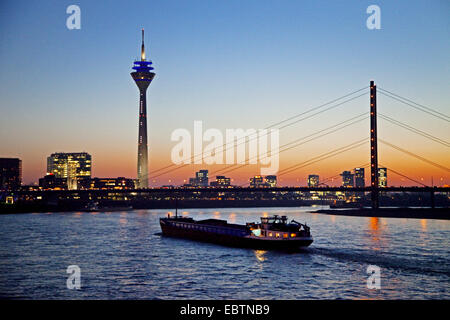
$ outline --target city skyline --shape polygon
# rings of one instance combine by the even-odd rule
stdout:
[[[64,28],[64,5],[46,4],[39,9],[32,4],[26,6],[24,15],[16,22],[10,17],[3,19],[2,36],[6,43],[0,54],[3,80],[1,112],[10,116],[1,121],[1,136],[7,138],[0,149],[0,157],[16,157],[22,159],[24,184],[34,183],[45,174],[45,157],[57,151],[72,152],[87,151],[93,156],[92,176],[136,178],[135,110],[136,104],[135,89],[126,75],[130,60],[136,56],[136,33],[143,27],[150,32],[151,56],[159,71],[159,80],[153,86],[149,101],[152,106],[149,118],[150,172],[170,164],[170,132],[178,128],[192,129],[194,120],[203,120],[208,128],[261,128],[364,86],[372,79],[381,87],[447,113],[449,94],[445,89],[449,82],[449,63],[444,54],[450,48],[447,41],[438,41],[448,37],[448,22],[436,7],[446,7],[445,3],[426,5],[417,2],[409,3],[401,14],[385,2],[379,3],[383,13],[383,29],[372,31],[365,28],[365,4],[340,5],[327,3],[326,7],[312,4],[283,2],[283,6],[265,3],[258,7],[252,2],[243,6],[239,14],[233,11],[234,2],[228,5],[216,4],[223,10],[220,15],[201,3],[195,2],[196,16],[189,18],[182,16],[180,23],[185,29],[170,24],[152,14],[138,23],[133,22],[118,26],[108,20],[95,4],[80,2],[84,22],[80,30],[70,31]],[[279,185],[307,185],[308,174],[315,173],[326,178],[368,163],[369,145],[348,152],[278,178]],[[379,165],[391,168],[429,185],[449,184],[448,173],[406,156],[386,146],[379,145]],[[327,151],[353,142],[354,136],[368,137],[369,121],[364,121],[350,128],[283,154],[280,158],[280,170]],[[379,120],[379,136],[449,168],[448,150]],[[330,115],[319,117],[281,132],[281,144],[334,124],[356,114],[369,111],[368,93]],[[438,120],[421,115],[380,95],[377,103],[380,111],[442,138],[447,138],[449,129]],[[38,67],[31,66],[31,74],[44,67],[48,72],[26,92],[15,92],[21,77],[14,76],[20,59],[31,59],[23,54],[31,54]],[[224,166],[193,164],[165,176],[150,180],[150,185],[181,184],[201,168],[212,172]],[[32,28],[33,21],[25,21],[31,10],[35,13],[47,9],[51,12],[44,21],[49,35],[42,35],[39,28]],[[251,165],[226,175],[243,184],[259,172],[258,165]],[[108,66],[107,77],[100,84],[94,76],[100,70],[96,62],[100,55]],[[249,15],[249,21],[228,29],[213,19],[220,16],[223,22],[236,21],[240,15]],[[341,25],[322,27],[312,20],[311,15],[324,19],[340,17]],[[422,11],[429,13],[419,26],[408,24],[411,29],[405,29],[406,16],[419,18]],[[389,185],[411,185],[415,184],[389,173]],[[415,44],[408,37],[425,42],[428,50],[408,49]],[[38,43],[29,37],[38,36],[50,45],[37,53]],[[299,19],[282,22],[282,18],[295,18],[289,10],[296,7]],[[339,36],[344,29],[356,37],[355,41]],[[154,4],[153,12],[166,12],[164,4]],[[432,41],[425,37],[429,31],[441,34]],[[110,12],[118,12],[124,5],[113,3]],[[58,47],[50,35],[65,42],[63,48]],[[318,38],[328,39],[329,43],[321,50]],[[211,16],[198,20],[193,19],[206,11]],[[108,25],[110,31],[94,29],[100,24]],[[262,22],[270,15],[276,18],[274,23]],[[183,37],[186,33],[195,45],[190,45]],[[169,3],[179,9],[187,9],[181,4]],[[326,56],[327,46],[335,49]],[[20,9],[25,5],[7,3]],[[251,16],[251,12],[259,13],[259,19]],[[383,46],[385,53],[375,48]],[[172,15],[181,16],[176,9]],[[61,83],[54,78],[67,79]],[[373,44],[371,51],[364,47]],[[18,37],[7,36],[8,31]],[[434,61],[426,61],[428,54]],[[49,127],[42,125],[49,122],[53,124]],[[203,25],[212,27],[205,31]],[[264,75],[270,70],[270,78]]]

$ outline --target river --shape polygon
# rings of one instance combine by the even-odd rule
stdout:
[[[422,219],[351,217],[309,213],[311,208],[231,208],[227,209],[188,209],[183,214],[195,218],[217,218],[236,223],[258,221],[260,216],[273,214],[284,215],[309,225],[314,238],[313,244],[304,251],[295,253],[232,248],[180,239],[167,238],[160,235],[159,218],[167,215],[168,210],[139,210],[119,212],[81,212],[14,214],[0,215],[0,297],[19,299],[450,299],[450,221]],[[81,289],[67,289],[67,266],[79,266]],[[367,285],[369,264],[380,269],[380,289],[370,289]]]

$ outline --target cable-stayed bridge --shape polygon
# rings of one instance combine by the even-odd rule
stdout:
[[[129,190],[98,190],[20,191],[21,194],[41,194],[56,193],[61,196],[76,195],[102,196],[110,194],[135,195],[141,196],[147,194],[162,193],[178,197],[183,194],[204,193],[210,194],[214,193],[295,192],[321,191],[332,192],[370,192],[372,208],[379,208],[379,192],[418,192],[430,194],[431,206],[434,206],[434,192],[446,193],[450,192],[450,187],[437,187],[428,185],[401,172],[401,169],[388,167],[378,162],[378,142],[402,154],[420,161],[445,173],[449,173],[450,169],[435,159],[430,159],[384,139],[378,138],[378,128],[377,121],[380,119],[406,131],[410,134],[418,135],[448,152],[450,142],[444,137],[438,137],[428,132],[423,128],[419,128],[391,116],[377,112],[377,94],[379,93],[395,102],[421,112],[425,116],[434,118],[448,126],[450,120],[449,116],[429,106],[419,103],[388,90],[377,87],[372,80],[369,87],[364,87],[309,109],[305,111],[268,126],[264,129],[276,129],[281,130],[336,109],[369,93],[369,101],[367,111],[350,117],[333,125],[296,139],[280,146],[278,153],[282,153],[318,139],[331,135],[370,118],[370,125],[368,137],[356,140],[351,143],[344,145],[281,169],[277,173],[277,177],[293,173],[301,169],[369,144],[370,148],[369,158],[367,162],[353,167],[358,168],[370,168],[370,185],[366,187],[334,187],[326,185],[341,175],[339,174],[322,179],[318,187],[288,187],[260,188],[248,187],[247,184],[231,187],[198,187],[154,188]],[[415,187],[379,187],[378,166],[387,168],[390,172],[410,181],[418,186]],[[164,176],[168,176],[178,170],[190,164],[171,164],[149,172],[149,180]],[[209,173],[212,175],[227,174],[249,165],[245,164],[231,164]],[[249,137],[237,141],[236,145],[244,144],[259,137]],[[204,154],[194,154],[191,158],[192,162]],[[227,151],[225,144],[223,153]]]

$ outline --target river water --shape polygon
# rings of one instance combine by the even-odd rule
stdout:
[[[0,215],[0,297],[28,299],[450,299],[450,221],[336,216],[310,213],[311,208],[233,208],[229,209],[188,209],[183,214],[195,218],[217,218],[236,223],[255,222],[263,215],[285,215],[310,226],[315,241],[308,249],[297,253],[231,248],[216,245],[160,236],[159,218],[167,215],[168,210],[139,210],[123,212],[98,212],[44,213]],[[80,267],[80,289],[67,289],[67,280],[70,275],[66,270],[71,264]],[[380,289],[368,289],[368,265],[376,265],[380,271]]]

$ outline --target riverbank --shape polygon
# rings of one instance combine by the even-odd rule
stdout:
[[[104,200],[99,202],[99,208],[107,207],[113,209],[116,207],[133,207],[129,210],[138,209],[155,209],[174,210],[177,206],[179,210],[188,209],[226,208],[249,208],[272,207],[306,207],[316,203],[310,203],[300,200],[266,200],[260,199],[258,200],[177,200],[148,200],[118,201]],[[48,204],[44,202],[25,202],[12,204],[0,204],[0,214],[21,213],[56,212],[86,211],[86,206],[90,203],[87,201],[77,201],[73,200],[63,201],[62,200],[52,204]]]
[[[376,210],[369,208],[364,208],[360,209],[322,209],[310,212],[315,213],[333,215],[356,216],[363,217],[397,218],[429,219],[435,219],[450,220],[450,208],[381,208]]]

